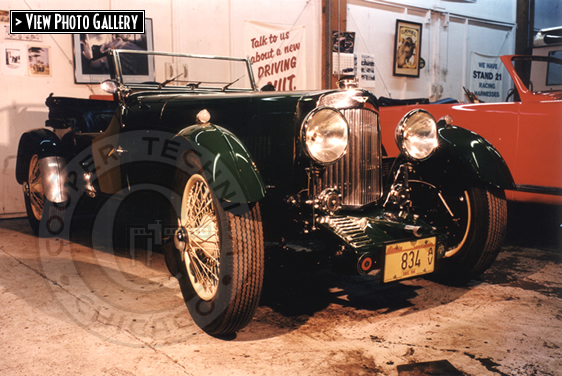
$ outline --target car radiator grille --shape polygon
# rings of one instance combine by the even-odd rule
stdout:
[[[336,163],[326,168],[320,179],[320,186],[318,192],[328,188],[337,188],[342,195],[342,205],[350,207],[362,206],[376,201],[381,195],[381,155],[379,126],[377,113],[368,109],[343,109],[342,113],[346,118],[350,128],[348,149],[343,158]]]

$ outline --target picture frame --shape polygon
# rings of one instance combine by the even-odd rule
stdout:
[[[27,64],[29,76],[38,77],[47,77],[51,76],[51,71],[52,67],[50,59],[50,47],[46,46],[36,45],[28,45],[27,48],[28,64]]]
[[[419,78],[422,31],[422,24],[403,20],[397,20],[396,24],[394,50],[393,73],[394,76],[402,76]]]
[[[332,52],[349,53],[354,53],[355,36],[355,32],[344,32],[332,31]]]
[[[100,83],[110,78],[107,58],[103,53],[109,49],[124,49],[150,51],[154,51],[153,42],[153,34],[152,19],[146,17],[145,22],[145,34],[72,34],[75,80],[75,84],[85,84]],[[123,77],[126,82],[141,82],[154,81],[154,58],[150,56],[129,55],[131,63],[124,67]]]
[[[28,71],[29,67],[27,53],[28,46],[18,43],[13,43],[10,42],[6,43],[0,43],[0,56],[2,57],[0,63],[0,75],[7,75],[24,76],[28,75]]]

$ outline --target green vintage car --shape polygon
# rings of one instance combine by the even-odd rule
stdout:
[[[114,50],[108,56],[111,77],[101,85],[114,98],[110,101],[49,96],[46,103],[50,110],[46,127],[23,134],[19,145],[16,178],[23,186],[29,222],[38,236],[64,236],[85,210],[96,218],[91,226],[97,237],[126,237],[134,242],[136,236],[152,234],[152,242],[162,248],[169,271],[178,279],[185,302],[195,322],[212,336],[236,332],[248,324],[257,309],[263,282],[265,252],[270,245],[289,252],[305,244],[319,244],[316,251],[338,268],[361,274],[378,274],[383,284],[419,276],[434,276],[446,281],[466,281],[485,271],[495,259],[503,241],[507,217],[504,190],[513,188],[513,179],[501,156],[488,142],[476,134],[452,125],[452,118],[445,116],[437,121],[425,110],[408,111],[397,125],[394,138],[401,152],[398,157],[387,157],[381,141],[378,99],[349,77],[339,82],[340,89],[311,92],[274,92],[270,85],[257,89],[250,62],[246,59],[173,53]],[[118,208],[140,192],[145,197],[139,207],[151,207],[125,224]],[[131,67],[140,63],[149,69],[138,76]]]

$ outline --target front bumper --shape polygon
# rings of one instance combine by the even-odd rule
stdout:
[[[426,246],[419,242],[425,240],[432,244],[432,251],[434,256],[433,265],[445,255],[447,236],[437,232],[430,226],[413,216],[400,217],[384,211],[378,211],[370,213],[325,216],[319,218],[317,223],[320,228],[336,236],[344,245],[348,253],[352,253],[356,264],[357,273],[366,274],[375,269],[379,269],[389,273],[389,263],[396,258],[389,255],[396,252],[390,250],[394,246],[402,247],[405,243],[410,243],[412,247],[404,247],[404,253],[411,252],[411,249],[418,250]],[[424,272],[421,262],[419,266],[423,269],[415,269],[416,260],[414,255],[414,262],[405,262],[404,272],[396,276],[384,276],[382,281],[387,282],[415,276],[428,273]]]

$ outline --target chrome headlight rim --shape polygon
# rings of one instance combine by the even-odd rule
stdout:
[[[311,111],[302,122],[300,140],[305,154],[315,163],[322,166],[326,166],[331,165],[337,162],[346,154],[349,142],[349,125],[346,118],[337,108],[328,106],[320,106]],[[344,142],[342,147],[342,144],[335,148],[335,154],[330,157],[320,155],[322,151],[327,151],[325,150],[317,151],[311,144],[312,141],[309,132],[314,131],[315,127],[322,126],[326,126],[327,123],[320,122],[318,125],[313,124],[312,122],[319,117],[319,112],[325,112],[327,111],[331,112],[336,116],[338,121],[341,121],[340,125],[345,129],[340,129],[341,133],[340,141]]]
[[[422,109],[415,109],[410,111],[401,119],[396,128],[395,135],[395,141],[402,154],[411,160],[420,161],[428,160],[438,147],[438,138],[437,123],[431,113]],[[424,129],[423,133],[419,132],[420,128],[420,123]],[[414,128],[417,124],[418,129]]]

